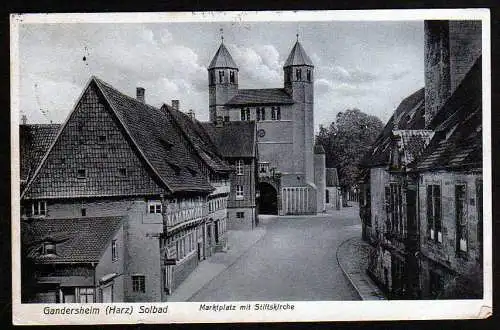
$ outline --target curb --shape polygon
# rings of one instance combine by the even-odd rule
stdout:
[[[264,234],[258,239],[253,243],[234,260],[211,279],[192,294],[190,297],[185,300],[185,302],[188,302],[196,295],[202,290],[206,287],[214,280],[231,267],[245,255],[249,252],[252,247],[254,246],[264,238],[267,232],[267,230],[265,230]]]
[[[356,291],[361,300],[365,300],[364,299],[361,294],[359,289],[358,288],[354,283],[354,282],[351,277],[348,273],[344,268],[341,263],[339,259],[339,251],[341,247],[349,241],[350,241],[356,238],[357,237],[352,237],[345,240],[341,243],[339,245],[337,248],[336,255],[337,262],[339,265],[342,271],[353,287]]]

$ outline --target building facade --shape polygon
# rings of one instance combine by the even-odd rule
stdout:
[[[425,87],[403,100],[376,141],[371,151],[362,162],[361,196],[360,213],[363,229],[363,238],[373,245],[368,272],[389,297],[410,299],[421,298],[477,298],[482,289],[467,289],[457,284],[465,278],[471,283],[479,283],[482,278],[481,258],[482,234],[482,218],[481,85],[481,27],[478,21],[425,21]]]
[[[168,300],[168,296],[206,256],[224,247],[227,217],[225,209],[229,187],[228,180],[231,169],[215,152],[205,159],[203,154],[210,146],[186,138],[175,112],[151,107],[144,102],[144,90],[138,88],[137,99],[126,96],[94,76],[86,86],[76,106],[64,124],[57,129],[57,134],[39,134],[31,128],[21,127],[22,163],[28,161],[21,167],[26,169],[21,199],[22,207],[22,224],[42,220],[47,223],[76,219],[87,219],[99,217],[120,217],[123,234],[121,261],[124,267],[117,279],[103,274],[106,283],[114,286],[113,300],[127,302]],[[36,165],[31,164],[32,147],[36,149],[42,145],[48,146]],[[60,231],[55,230],[46,238],[34,231],[27,241],[43,239],[54,241]],[[99,287],[96,281],[93,287],[93,301],[99,301]],[[108,258],[95,259],[98,264],[104,259],[103,270],[110,267]],[[64,288],[64,280],[53,283],[56,288]],[[38,144],[39,140],[50,139],[49,135],[54,139],[50,143]],[[36,260],[32,264],[37,275],[40,269]],[[54,249],[60,251],[56,243]],[[55,260],[50,267],[55,267]]]
[[[314,66],[301,45],[297,40],[283,67],[284,77],[284,87],[268,89],[239,89],[239,69],[223,42],[220,46],[208,67],[210,122],[223,122],[256,121],[259,161],[258,166],[260,199],[260,208],[264,213],[287,214],[313,214],[324,210],[324,192],[318,193],[317,183],[324,181],[324,176],[318,177],[315,173],[316,166],[324,168],[321,156],[315,162],[314,147],[314,87]]]

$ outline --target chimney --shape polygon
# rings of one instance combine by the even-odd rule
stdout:
[[[136,90],[136,99],[142,103],[145,103],[145,89],[141,87],[137,87]]]
[[[191,120],[194,120],[195,118],[195,111],[194,113],[193,109],[191,109],[187,112],[189,113],[187,113]]]
[[[26,115],[22,115],[21,120],[22,124],[25,125],[27,124],[27,117]]]
[[[179,105],[179,100],[172,100],[171,103],[172,108],[176,110],[179,110],[180,106]]]

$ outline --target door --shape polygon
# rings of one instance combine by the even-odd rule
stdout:
[[[105,303],[109,303],[113,302],[113,285],[109,285],[107,286],[102,288],[102,302]]]

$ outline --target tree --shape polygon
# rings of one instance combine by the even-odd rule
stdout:
[[[358,164],[365,153],[368,152],[383,128],[383,123],[378,117],[364,113],[358,109],[347,109],[346,111],[337,113],[336,122],[332,122],[327,129],[322,125],[316,138],[316,142],[324,147],[326,154],[326,167],[336,167],[338,171],[340,186],[343,197],[343,206],[347,206],[347,191],[351,188],[355,186],[357,177],[359,173]]]

